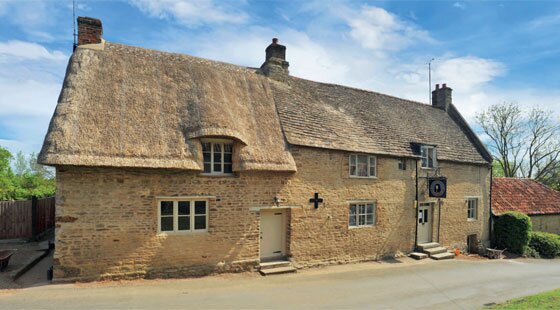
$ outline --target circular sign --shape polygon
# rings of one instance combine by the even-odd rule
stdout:
[[[441,180],[435,180],[431,182],[430,187],[430,191],[432,196],[435,197],[440,197],[444,196],[446,191],[445,187],[445,183]]]

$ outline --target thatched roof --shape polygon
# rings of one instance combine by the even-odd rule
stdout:
[[[484,152],[472,137],[471,131],[444,111],[430,106],[376,93],[335,85],[319,83],[291,77],[285,82],[278,82],[257,73],[257,70],[179,54],[161,52],[106,42],[103,49],[78,48],[70,59],[62,91],[39,157],[41,163],[50,165],[111,166],[201,170],[202,158],[199,137],[230,137],[236,141],[234,170],[255,170],[296,171],[295,163],[289,151],[289,144],[398,156],[415,156],[410,143],[425,143],[438,145],[438,159],[477,163],[487,163],[483,156]]]

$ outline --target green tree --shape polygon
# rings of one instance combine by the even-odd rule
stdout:
[[[11,153],[6,149],[0,146],[0,200],[6,200],[11,199],[11,195],[14,190],[13,177],[13,172],[10,166],[10,162],[13,157]]]

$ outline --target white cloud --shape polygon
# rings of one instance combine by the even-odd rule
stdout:
[[[223,3],[219,5],[211,0],[130,0],[131,3],[142,11],[150,16],[165,19],[172,18],[181,24],[191,27],[195,27],[204,24],[238,24],[247,21],[248,17],[246,13],[231,5],[231,3]]]
[[[542,28],[546,27],[557,26],[560,22],[560,13],[556,13],[554,14],[541,16],[530,21],[527,25],[530,30],[534,30],[538,28]]]
[[[459,2],[455,2],[453,5],[453,7],[463,10],[467,7],[466,6],[464,3]]]
[[[376,50],[398,51],[418,42],[425,41],[433,41],[428,32],[420,28],[413,24],[407,22],[381,8],[375,7],[365,6],[358,12],[345,17],[351,29],[350,35],[365,48]]]
[[[503,64],[489,59],[485,59],[471,56],[463,57],[450,58],[434,63],[434,81],[446,82],[463,91],[469,91],[478,88],[483,84],[491,81],[496,77],[504,74],[505,68]]]
[[[0,42],[0,61],[6,57],[14,57],[20,59],[25,59],[36,60],[40,59],[53,60],[62,60],[68,58],[65,54],[59,51],[50,51],[41,45],[36,43],[20,41],[18,40],[11,40],[13,41]]]

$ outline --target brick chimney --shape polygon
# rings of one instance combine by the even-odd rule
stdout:
[[[289,73],[288,68],[289,64],[286,60],[286,46],[279,44],[277,38],[273,38],[271,44],[266,48],[265,52],[266,54],[265,61],[261,67],[260,70],[263,74],[277,80],[284,81],[287,77]]]
[[[444,83],[440,89],[440,84],[436,84],[436,87],[434,91],[432,91],[432,106],[447,111],[452,102],[452,89],[446,86]]]
[[[78,39],[77,46],[88,44],[97,44],[102,43],[102,38],[103,30],[101,21],[98,19],[87,17],[77,17],[78,33]]]

